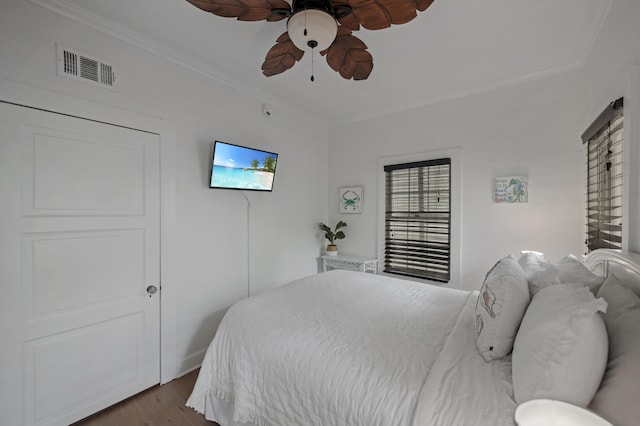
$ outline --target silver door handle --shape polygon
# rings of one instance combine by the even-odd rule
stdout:
[[[150,297],[155,294],[158,290],[157,286],[151,285],[147,287],[146,290]]]

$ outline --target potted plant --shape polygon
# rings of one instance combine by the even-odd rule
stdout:
[[[332,256],[336,256],[338,251],[337,246],[334,241],[345,238],[344,232],[339,229],[346,227],[347,225],[344,221],[339,221],[336,225],[334,229],[328,226],[323,223],[319,223],[319,228],[324,234],[324,236],[329,242],[326,249],[326,254]]]

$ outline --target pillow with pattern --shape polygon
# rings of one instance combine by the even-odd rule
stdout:
[[[486,276],[477,301],[475,310],[477,335],[476,344],[481,354],[486,361],[502,358],[511,352],[517,331],[526,309],[530,300],[529,288],[523,271],[514,256],[510,255],[498,261]]]

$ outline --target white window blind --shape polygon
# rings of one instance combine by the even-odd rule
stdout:
[[[583,142],[587,144],[587,171],[586,222],[587,226],[585,243],[589,252],[600,248],[621,249],[622,241],[623,165],[623,99],[621,98],[610,104],[582,136]]]
[[[427,161],[384,166],[385,178],[385,243],[384,272],[417,277],[446,282],[450,281],[451,235],[451,158],[444,158]]]

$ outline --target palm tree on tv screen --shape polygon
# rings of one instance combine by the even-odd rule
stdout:
[[[266,170],[273,173],[275,171],[275,167],[276,161],[272,156],[266,156],[263,161],[263,165]]]

